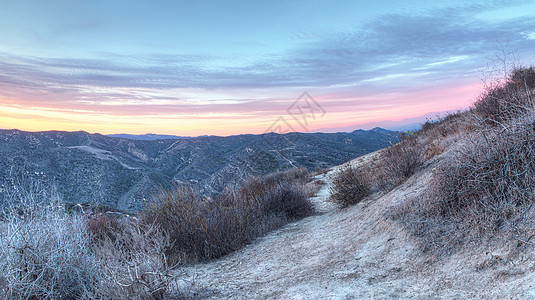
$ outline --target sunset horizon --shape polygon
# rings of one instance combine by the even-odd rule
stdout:
[[[393,1],[370,4],[348,2],[331,4],[325,1],[253,3],[236,1],[226,2],[209,1],[201,3],[165,2],[161,4],[94,1],[85,4],[56,1],[46,3],[24,1],[2,4],[0,33],[3,39],[0,49],[0,128],[33,131],[63,130],[107,134],[164,134],[181,136],[259,134],[271,131],[287,132],[291,131],[308,132],[342,128],[358,128],[383,121],[397,121],[419,117],[431,113],[467,109],[485,86],[480,82],[504,54],[513,63],[528,65],[534,60],[530,50],[535,43],[535,3],[525,1],[464,3],[460,0],[443,4],[412,1],[400,5]],[[307,112],[307,102],[295,105],[305,92],[315,103]],[[282,119],[283,126],[276,125]]]

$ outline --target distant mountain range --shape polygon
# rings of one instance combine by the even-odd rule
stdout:
[[[397,140],[397,133],[379,128],[368,130],[359,130],[349,133],[292,133],[282,134],[270,133],[258,135],[241,135],[225,137],[208,136],[204,137],[157,139],[158,135],[150,135],[153,139],[128,139],[81,132],[25,132],[17,130],[0,130],[0,197],[4,198],[21,182],[38,182],[42,187],[53,186],[66,202],[93,202],[124,210],[135,211],[143,205],[143,199],[149,199],[152,194],[161,187],[169,187],[173,182],[196,184],[208,194],[220,193],[227,185],[234,185],[251,175],[259,175],[295,167],[304,167],[311,169],[330,167],[384,147]]]
[[[432,112],[416,117],[404,119],[396,121],[388,120],[379,121],[361,124],[356,124],[342,127],[330,128],[320,128],[312,132],[325,132],[329,133],[334,132],[349,132],[355,130],[356,128],[367,129],[380,127],[389,130],[401,132],[411,131],[415,131],[421,128],[422,125],[428,121],[436,121],[452,113],[455,113],[463,110],[459,109],[460,110],[451,110],[436,112]]]
[[[112,137],[128,139],[137,140],[149,140],[170,139],[190,139],[194,137],[184,136],[166,135],[162,135],[149,133],[149,134],[138,135],[128,134],[111,134],[106,136]]]

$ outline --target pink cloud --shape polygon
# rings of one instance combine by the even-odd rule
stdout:
[[[181,134],[222,134],[261,133],[279,116],[288,116],[287,108],[294,102],[298,95],[294,95],[296,89],[288,89],[288,95],[254,100],[255,92],[250,92],[250,100],[242,89],[239,100],[232,101],[233,95],[231,90],[228,95],[216,95],[230,100],[210,98],[210,91],[206,91],[205,100],[179,98],[181,97],[158,99],[158,95],[137,97],[144,92],[137,90],[130,95],[128,89],[124,89],[102,93],[87,91],[82,94],[77,90],[40,91],[12,86],[0,90],[0,106],[19,109],[20,116],[27,120],[33,115],[42,122],[46,116],[50,115],[51,120],[70,119],[75,115],[86,128],[95,120],[104,123],[97,125],[98,130],[128,132],[128,124],[137,124],[131,120],[159,120],[158,126],[165,122],[170,124],[165,133],[172,133],[173,128],[187,128],[186,124],[192,120],[196,122],[195,129],[190,132],[181,132]],[[380,86],[373,95],[369,88],[355,87],[341,91],[335,89],[313,90],[310,94],[326,112],[325,116],[310,121],[306,128],[297,126],[296,130],[304,131],[322,128],[329,128],[387,120],[399,120],[422,115],[431,111],[453,110],[467,107],[481,90],[481,85],[473,81],[453,81],[449,83],[420,88],[414,87],[388,89]],[[59,128],[45,128],[62,130],[60,121],[54,123]],[[126,125],[124,129],[116,128],[122,124]],[[161,132],[155,124],[154,132]],[[138,124],[146,127],[148,121]],[[277,95],[285,95],[279,89]],[[39,111],[40,115],[36,116],[35,111]],[[205,124],[205,129],[200,128]]]

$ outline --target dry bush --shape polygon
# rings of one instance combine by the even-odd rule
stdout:
[[[197,255],[202,256],[207,255],[206,242],[205,244],[207,227],[213,217],[219,218],[219,212],[216,207],[209,204],[210,200],[204,197],[196,190],[192,187],[188,186],[180,186],[173,190],[163,191],[145,206],[139,217],[144,224],[155,224],[162,230],[168,233],[173,242],[173,246],[167,253],[173,263],[178,261],[183,255],[187,254],[190,259],[194,259]]]
[[[122,223],[117,220],[111,221],[105,218],[91,219],[84,215],[76,213],[66,213],[64,205],[56,198],[50,199],[40,199],[35,192],[19,193],[13,204],[4,209],[0,226],[0,297],[4,299],[158,299],[171,294],[171,290],[177,293],[176,279],[165,259],[165,249],[170,246],[168,238],[160,232],[152,228],[144,227],[134,222]],[[40,193],[49,197],[47,192]]]
[[[357,203],[370,194],[381,191],[389,191],[401,184],[421,169],[428,160],[443,153],[456,140],[458,135],[464,130],[468,130],[466,112],[456,112],[448,115],[434,122],[428,121],[424,123],[419,131],[407,134],[401,133],[399,142],[383,150],[379,157],[376,161],[370,161],[356,169],[344,169],[335,179],[332,199],[343,207]]]
[[[46,205],[28,202],[22,207],[18,206],[7,209],[1,226],[0,237],[0,273],[2,285],[0,291],[2,298],[29,299],[65,299],[88,298],[96,292],[96,288],[99,281],[99,265],[89,246],[89,239],[85,226],[85,222],[81,216],[69,216],[65,214],[58,202],[54,201]]]
[[[262,210],[265,215],[278,214],[282,214],[287,221],[291,221],[300,219],[309,215],[313,212],[313,208],[312,203],[308,200],[309,196],[305,188],[294,183],[281,183],[271,188],[265,193],[261,197]]]
[[[312,203],[308,200],[309,196],[308,190],[305,186],[311,176],[305,168],[295,168],[287,171],[280,172],[261,177],[254,177],[244,182],[234,195],[241,199],[249,199],[245,202],[256,201],[261,205],[260,210],[263,215],[283,215],[285,220],[284,222],[296,220],[311,214],[313,211]]]
[[[420,139],[420,143],[424,149],[424,158],[428,160],[443,153],[454,141],[456,136],[460,135],[460,132],[468,130],[466,123],[466,113],[456,112],[458,113],[452,113],[434,122],[426,122],[427,126],[423,126],[421,130],[418,133]]]
[[[370,185],[364,173],[351,166],[341,168],[341,170],[333,180],[333,185],[331,189],[331,201],[338,204],[342,207],[347,207],[358,203],[368,196],[371,192],[369,185]]]
[[[527,242],[530,238],[528,228],[533,227],[533,212],[531,208],[535,183],[535,142],[526,140],[521,141],[515,133],[492,131],[483,135],[473,136],[466,140],[466,144],[435,170],[435,175],[424,195],[399,208],[398,216],[416,236],[421,237],[422,246],[426,249],[434,250],[439,252],[445,249],[452,249],[484,238],[493,237],[498,231],[503,235],[510,235]]]
[[[422,168],[425,163],[432,158],[441,154],[456,141],[463,132],[471,131],[472,129],[468,122],[468,112],[456,112],[447,115],[434,122],[428,121],[424,123],[419,131],[409,134],[401,133],[399,142],[383,150],[379,159],[375,162],[367,164],[360,173],[365,174],[364,178],[372,192],[381,191],[389,191],[401,184]]]
[[[397,186],[407,180],[411,176],[418,171],[425,161],[424,152],[424,147],[419,142],[417,133],[404,138],[399,142],[391,146],[385,150],[380,161],[377,165],[377,176],[378,184],[382,190],[389,190]]]
[[[273,173],[263,176],[256,177],[252,177],[247,180],[241,184],[241,190],[255,191],[256,193],[260,193],[274,186],[286,183],[299,184],[299,185],[307,183],[310,177],[310,174],[306,168],[293,168],[288,170]]]
[[[532,66],[528,68],[515,68],[510,75],[504,82],[494,84],[488,87],[484,93],[480,96],[473,106],[473,110],[476,116],[481,122],[495,126],[500,126],[504,127],[508,121],[522,116],[531,114],[533,106],[533,99],[535,84],[535,70]]]
[[[535,195],[535,116],[532,103],[534,82],[518,82],[519,78],[533,79],[533,68],[515,70],[507,82],[486,92],[474,106],[474,133],[466,133],[458,149],[449,156],[435,169],[435,175],[428,188],[427,194],[410,202],[394,213],[420,240],[425,249],[434,250],[435,253],[448,252],[444,250],[492,238],[499,238],[524,244],[532,244],[533,230],[535,226],[535,212],[532,206]],[[528,87],[528,90],[517,90],[515,86]]]
[[[459,133],[470,130],[470,126],[467,112],[456,111],[458,112],[453,112],[446,115],[433,122],[427,121],[417,133],[421,137],[423,137],[426,141],[433,141],[440,140]]]
[[[162,230],[168,233],[173,243],[173,247],[168,250],[167,254],[173,263],[185,255],[190,260],[199,260],[221,256],[230,251],[234,243],[243,243],[249,238],[242,235],[236,234],[233,240],[230,235],[245,226],[243,220],[233,217],[234,211],[201,195],[198,191],[188,186],[180,186],[175,189],[162,192],[151,203],[146,206],[140,215],[141,221],[147,224],[155,224]]]
[[[528,67],[522,67],[514,69],[510,77],[510,82],[511,82],[515,85],[522,90],[531,90],[535,89],[535,68],[532,66]]]
[[[143,225],[135,221],[125,221],[120,231],[113,232],[113,237],[101,240],[95,250],[96,254],[102,265],[103,281],[99,284],[98,295],[111,299],[162,299],[178,289],[176,268],[180,264],[170,265],[166,253],[171,246],[170,237],[153,225]]]
[[[102,241],[108,239],[112,239],[115,237],[115,233],[122,231],[119,220],[117,218],[101,212],[88,216],[86,220],[86,224],[87,230],[93,242],[97,242]]]
[[[213,199],[205,197],[196,190],[188,186],[181,186],[169,191],[164,191],[145,207],[140,216],[143,223],[156,225],[169,235],[173,245],[166,253],[173,263],[176,257],[185,257],[190,261],[206,260],[220,257],[238,249],[242,247],[253,239],[289,222],[311,214],[313,210],[305,184],[309,174],[300,169],[256,178],[252,178],[247,181],[238,189],[228,189],[221,195]]]

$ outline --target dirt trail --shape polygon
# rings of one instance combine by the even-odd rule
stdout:
[[[533,255],[506,262],[493,252],[489,254],[481,253],[476,255],[460,253],[429,264],[429,258],[421,252],[411,237],[399,224],[385,216],[390,208],[419,195],[430,178],[430,172],[420,172],[396,189],[385,195],[374,195],[360,204],[341,210],[328,201],[331,178],[341,167],[335,167],[329,173],[318,176],[325,184],[313,199],[319,214],[288,225],[261,238],[243,249],[216,261],[186,268],[182,278],[193,284],[191,297],[198,299],[406,299],[431,299],[435,298],[456,299],[474,298],[507,299],[535,299],[535,267]],[[375,157],[379,153],[373,153],[350,162],[357,165]]]

